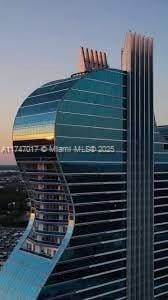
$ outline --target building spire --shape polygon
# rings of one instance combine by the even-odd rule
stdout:
[[[80,55],[79,70],[77,71],[82,72],[84,72],[89,71],[93,69],[100,69],[108,67],[107,58],[106,53],[104,52],[99,51],[82,47],[80,47]]]

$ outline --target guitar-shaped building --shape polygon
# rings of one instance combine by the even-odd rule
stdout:
[[[13,133],[13,141],[16,151],[15,156],[32,205],[30,220],[24,234],[4,266],[0,276],[0,300],[43,300],[47,299],[80,300],[104,299],[117,300],[165,300],[168,295],[168,126],[157,127],[154,117],[153,104],[153,39],[128,31],[121,56],[121,69],[114,69],[108,66],[106,54],[102,52],[81,48],[80,59],[80,72],[69,77],[44,84],[36,90],[24,101],[15,118]]]

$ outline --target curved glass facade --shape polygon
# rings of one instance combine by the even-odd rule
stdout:
[[[153,117],[153,81],[152,40],[129,32],[122,53],[122,70],[112,69],[107,67],[78,74],[72,77],[51,82],[40,87],[27,98],[19,109],[14,123],[13,138],[17,161],[32,204],[32,211],[29,224],[23,236],[12,253],[0,274],[0,299],[9,300],[33,300],[58,299],[89,300],[94,299],[135,300],[165,300],[168,295],[168,184],[168,126],[157,127]]]
[[[68,224],[73,222],[73,208],[67,186],[57,161],[57,156],[54,150],[55,142],[56,138],[55,133],[55,127],[56,115],[64,95],[78,79],[69,79],[52,83],[38,89],[27,98],[19,110],[16,117],[14,125],[13,136],[14,146],[19,148],[16,154],[16,158],[28,190],[29,197],[32,203],[33,210],[35,213],[35,219],[31,230],[27,238],[22,245],[22,249],[48,257],[53,257],[64,238],[66,233]]]
[[[110,299],[126,295],[126,140],[127,136],[126,119],[127,108],[126,89],[127,73],[108,69],[100,71],[93,71],[74,84],[69,92],[65,95],[57,114],[56,123],[56,144],[60,147],[71,148],[69,152],[57,153],[74,204],[75,214],[75,227],[69,244],[49,278],[40,294],[39,299],[43,299],[55,297],[78,299],[88,298],[102,294]]]
[[[90,72],[83,75],[47,84],[32,93],[25,101],[19,110],[15,120],[13,134],[14,146],[18,148],[16,155],[17,162],[28,190],[28,194],[32,204],[33,219],[26,234],[4,268],[4,277],[11,271],[11,261],[15,259],[20,265],[23,258],[32,262],[39,260],[44,264],[40,271],[41,281],[30,291],[25,290],[25,294],[20,286],[13,293],[13,299],[17,299],[18,295],[23,295],[29,299],[47,299],[54,297],[81,299],[85,296],[90,297],[101,294],[111,298],[126,297],[126,197],[126,176],[127,102],[126,93],[127,73],[122,71],[110,69],[104,69]],[[22,274],[25,288],[25,272],[22,267]],[[13,268],[11,276],[15,274],[17,267]],[[10,297],[12,290],[12,285],[8,296]]]

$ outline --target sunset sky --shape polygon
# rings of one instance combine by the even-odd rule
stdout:
[[[100,50],[106,51],[111,67],[120,68],[120,50],[123,44],[125,32],[130,30],[154,37],[155,42],[154,59],[154,97],[156,118],[159,124],[168,124],[168,28],[168,0],[72,0],[31,0],[27,1],[19,0],[0,0],[0,102],[1,106],[0,113],[0,148],[11,145],[12,139],[12,128],[14,119],[17,111],[24,99],[35,89],[45,82],[65,77],[77,71],[78,57],[78,50],[80,45],[86,46]],[[15,161],[12,155],[0,154],[0,164],[14,164]]]

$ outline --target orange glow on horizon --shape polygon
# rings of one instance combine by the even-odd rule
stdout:
[[[50,133],[40,133],[38,134],[20,135],[14,134],[13,137],[13,141],[29,140],[44,139],[50,140],[54,139],[54,138],[53,134],[51,137]]]

